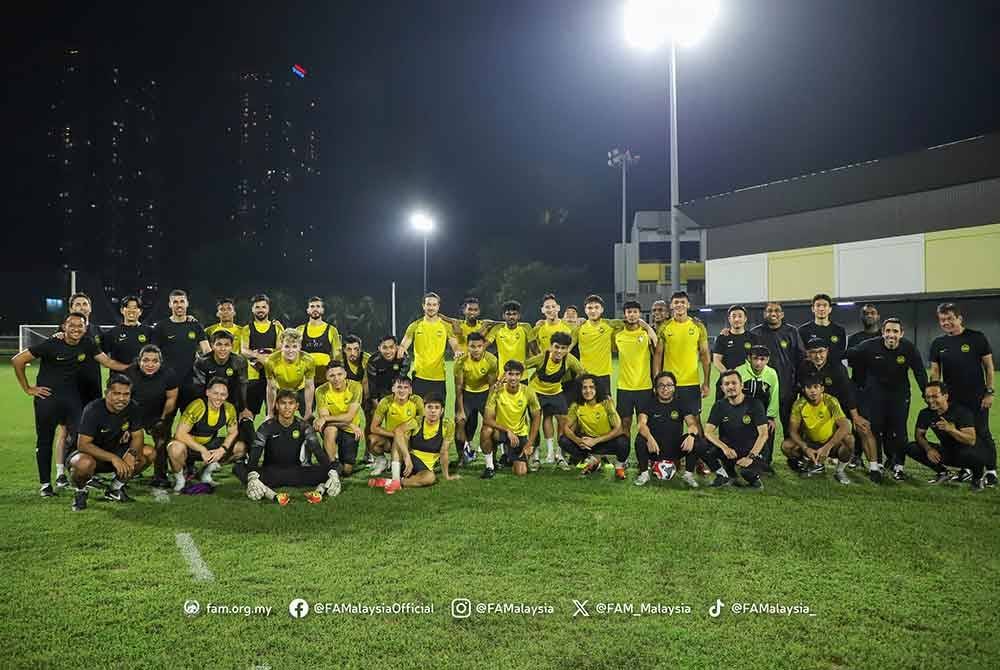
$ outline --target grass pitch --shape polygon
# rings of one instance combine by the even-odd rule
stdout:
[[[346,481],[342,495],[311,507],[298,492],[288,508],[248,501],[232,474],[222,477],[216,494],[155,500],[145,485],[129,486],[138,502],[116,506],[93,495],[86,513],[71,514],[69,492],[49,500],[37,497],[31,400],[19,391],[8,366],[3,367],[0,400],[5,420],[0,426],[0,550],[7,613],[0,625],[1,667],[241,668],[452,668],[818,668],[994,668],[999,657],[1000,498],[995,490],[971,496],[966,486],[928,486],[926,468],[910,463],[911,481],[874,487],[859,472],[850,488],[826,478],[799,480],[776,458],[778,476],[766,480],[764,491],[684,489],[679,480],[640,488],[614,480],[606,473],[588,481],[548,467],[521,480],[504,471],[491,482],[478,479],[481,465],[461,470],[462,480],[389,496],[365,486],[364,473]],[[434,604],[433,614],[315,614],[316,602],[368,605],[407,603]],[[177,535],[190,534],[212,579],[197,581],[178,547]],[[812,614],[733,614],[734,603],[806,605]],[[505,603],[552,608],[552,614],[477,613],[475,608]],[[270,616],[208,613],[219,606],[272,607]],[[458,597],[472,600],[472,617],[454,619],[449,604]],[[298,597],[315,610],[300,620],[289,616],[289,602]],[[643,613],[642,602],[675,607],[675,614]],[[183,605],[198,600],[202,614],[186,617]],[[590,616],[575,615],[574,599],[585,602]],[[725,603],[718,618],[708,615],[717,598]],[[923,403],[915,396],[913,416]]]

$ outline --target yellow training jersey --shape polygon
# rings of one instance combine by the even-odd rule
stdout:
[[[624,328],[624,322],[620,320],[601,319],[595,322],[588,320],[578,327],[575,332],[580,352],[580,360],[586,372],[599,376],[606,376],[612,373],[612,341],[614,333]]]
[[[505,324],[496,326],[492,329],[487,337],[487,342],[496,344],[499,370],[503,371],[505,363],[510,360],[515,360],[524,363],[528,355],[528,344],[536,340],[532,325],[525,323],[519,323],[513,330]]]
[[[607,399],[601,402],[595,402],[580,404],[574,402],[568,409],[568,425],[575,426],[574,433],[581,437],[600,437],[608,433],[621,422],[613,401]]]
[[[562,383],[568,382],[583,374],[584,370],[578,359],[571,354],[567,353],[561,362],[552,361],[550,352],[543,352],[528,359],[525,364],[526,369],[535,368],[535,373],[527,385],[538,394],[547,395],[556,395],[562,393]],[[560,369],[564,370],[560,375]],[[550,354],[546,358],[546,353]]]
[[[440,431],[443,446],[454,442],[455,426],[452,419],[442,417],[437,424],[431,425],[424,420],[414,425],[410,431],[411,438],[410,447],[412,456],[418,458],[426,465],[429,470],[433,470],[440,458],[440,451],[426,451],[414,448],[417,440],[412,439],[419,434],[424,447],[430,441],[435,439]]]
[[[383,398],[377,406],[373,418],[373,423],[380,420],[380,425],[384,430],[392,431],[399,426],[411,420],[419,420],[423,415],[423,402],[419,396],[411,395],[407,402],[401,404],[395,401],[392,395]]]
[[[460,369],[463,378],[463,387],[459,391],[480,392],[489,391],[489,376],[498,376],[498,358],[489,352],[484,352],[482,358],[477,361],[467,354],[462,358],[460,366],[456,366],[455,372],[456,380]]]
[[[306,379],[313,380],[316,365],[312,355],[303,352],[293,361],[289,362],[284,359],[281,351],[275,351],[268,358],[265,364],[266,379],[273,381],[278,390],[286,389],[296,391],[304,388]]]
[[[218,330],[222,330],[229,333],[233,336],[233,352],[242,356],[242,344],[246,327],[237,325],[227,326],[223,326],[220,322],[206,327],[205,332],[207,338],[211,343],[211,335]]]
[[[467,351],[467,340],[469,335],[474,332],[480,332],[483,326],[482,322],[477,320],[476,324],[471,326],[464,320],[457,322],[457,327],[452,327],[458,342],[459,350],[464,352]]]
[[[361,417],[363,413],[360,409],[363,393],[361,384],[357,381],[347,380],[345,388],[338,391],[332,387],[329,382],[323,384],[316,389],[316,397],[317,409],[325,407],[331,415],[345,414],[353,403],[359,405],[359,409],[356,413],[351,423],[361,426]]]
[[[671,320],[662,324],[658,333],[658,337],[663,346],[663,355],[662,370],[673,372],[677,379],[677,386],[698,386],[701,382],[699,375],[700,348],[707,345],[707,331],[703,322],[690,318],[682,322]]]
[[[516,392],[512,393],[505,386],[492,393],[486,403],[486,409],[496,411],[496,423],[520,436],[527,435],[531,424],[529,412],[541,412],[541,406],[538,402],[538,398],[532,390],[523,384],[519,384]]]
[[[415,377],[429,381],[443,381],[445,377],[445,353],[452,330],[448,324],[439,318],[433,321],[423,318],[409,324],[404,335],[411,340],[414,354],[412,370]]]
[[[233,403],[225,402],[219,410],[212,409],[204,398],[200,398],[193,401],[187,406],[182,414],[181,420],[191,426],[189,435],[199,444],[206,444],[218,436],[222,429],[234,429],[237,421],[237,413]]]
[[[570,325],[558,318],[553,325],[546,320],[542,320],[535,326],[535,333],[540,351],[544,353],[550,349],[552,335],[558,332],[562,332],[572,336],[572,329]]]
[[[306,323],[295,328],[303,335],[303,350],[312,356],[316,366],[321,367],[328,366],[332,356],[326,350],[329,341],[329,351],[333,352],[333,356],[339,356],[341,349],[341,339],[338,329],[332,324],[324,322],[316,325]],[[322,350],[310,350],[309,341],[317,342],[316,346],[319,347],[321,342]]]
[[[249,348],[254,350],[261,349],[277,349],[280,336],[284,332],[284,328],[278,321],[266,321],[261,323],[254,320],[242,328],[241,337],[241,343],[246,343]],[[255,365],[251,364],[248,368],[248,380],[255,380],[260,379],[261,375]]]
[[[816,444],[823,444],[831,438],[836,430],[836,423],[839,418],[846,418],[837,399],[829,394],[824,394],[823,400],[818,405],[814,405],[804,397],[799,397],[793,405],[791,415],[800,419],[800,435],[805,441]]]
[[[633,330],[626,328],[615,333],[615,344],[619,354],[619,373],[617,381],[618,390],[637,391],[652,389],[650,349],[651,340],[646,330],[640,326]]]

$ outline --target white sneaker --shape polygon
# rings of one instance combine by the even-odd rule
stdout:
[[[174,479],[174,484],[173,489],[174,493],[179,494],[184,488],[186,484],[185,478],[182,473],[176,473]]]
[[[377,476],[383,473],[387,469],[388,465],[388,461],[384,455],[378,455],[375,460],[374,466],[370,472],[370,476]]]
[[[212,477],[213,473],[221,468],[221,464],[214,462],[204,467],[199,480],[203,483],[209,484],[214,486],[215,483]]]
[[[851,481],[845,471],[837,469],[834,475],[835,480],[844,485],[850,485]]]
[[[560,455],[556,460],[556,464],[559,469],[565,471],[569,471],[573,469],[571,465],[565,460],[565,458]]]
[[[634,486],[643,486],[647,484],[650,479],[650,475],[648,469],[638,474],[634,481]]]
[[[533,453],[529,461],[529,471],[533,472],[537,472],[541,468],[541,463],[536,453]]]
[[[544,464],[549,465],[555,464],[556,462],[556,458],[554,453],[549,453],[546,457],[544,461]]]
[[[689,472],[685,470],[682,475],[682,479],[688,487],[693,488],[698,488],[699,484],[696,480],[693,473]]]

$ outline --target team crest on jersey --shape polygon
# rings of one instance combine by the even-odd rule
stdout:
[[[234,373],[234,370],[231,368],[227,368],[226,371],[226,375],[231,377]]]
[[[830,377],[826,377],[824,381],[825,386],[829,386],[833,383],[831,378]]]
[[[81,354],[83,353],[79,354],[78,353],[77,359],[79,362],[83,362],[84,361],[86,357],[85,354]]]
[[[679,417],[679,412],[676,410],[672,410],[670,413],[670,418],[673,420],[677,420]]]
[[[839,342],[839,336],[835,335],[832,335],[830,338],[831,343],[837,344],[835,343]]]
[[[128,431],[130,425],[128,421],[125,421],[121,426],[121,431],[125,432]]]
[[[751,349],[752,346],[750,342],[749,341],[745,341],[743,347],[744,345],[744,349],[747,350]]]
[[[963,353],[969,353],[971,349],[969,345],[967,344],[963,344],[960,348]]]
[[[139,334],[137,337],[138,342],[143,343],[147,341],[147,338],[145,334]]]
[[[789,344],[787,340],[781,340],[780,343],[780,347],[784,349],[788,349]]]
[[[645,336],[643,335],[639,335],[637,339],[637,340],[639,343],[643,343],[645,339]]]
[[[690,335],[694,335],[695,333],[695,329],[693,328],[689,328],[688,333]]]
[[[192,340],[196,339],[196,335],[195,331],[189,331],[187,335],[188,339]]]
[[[293,430],[291,434],[293,439],[299,439],[301,434],[299,430],[295,429],[296,430]]]
[[[900,355],[896,357],[896,362],[899,364],[903,364],[907,361],[906,360],[905,356],[901,355]]]
[[[744,425],[749,425],[751,422],[751,418],[749,415],[745,415],[742,417],[742,421]]]

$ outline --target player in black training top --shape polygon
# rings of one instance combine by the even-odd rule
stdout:
[[[95,473],[114,473],[114,478],[105,492],[104,499],[116,502],[131,502],[132,498],[126,492],[125,485],[128,480],[140,474],[154,459],[153,449],[145,444],[138,406],[131,401],[131,380],[123,374],[112,374],[108,381],[106,395],[88,404],[83,412],[77,432],[76,450],[70,453],[66,460],[76,490],[72,510],[81,511],[86,508],[88,495],[87,485]]]
[[[662,370],[654,379],[654,395],[640,408],[635,446],[639,472],[634,482],[636,486],[645,485],[650,479],[649,464],[651,459],[658,462],[668,461],[674,464],[686,461],[682,479],[690,488],[699,488],[694,476],[698,460],[704,456],[708,446],[700,436],[698,423],[695,416],[676,397],[676,378],[672,372]],[[676,466],[660,469],[659,475],[668,479],[673,476]]]
[[[13,357],[11,361],[18,382],[25,393],[33,398],[36,436],[36,456],[41,496],[46,497],[56,495],[51,485],[52,449],[56,428],[61,425],[66,427],[64,440],[69,441],[76,430],[82,409],[79,385],[79,372],[86,362],[94,360],[116,372],[124,371],[127,366],[116,362],[100,351],[92,338],[85,336],[86,318],[81,313],[70,313],[64,320],[62,326],[62,338],[52,337],[38,344],[30,346]],[[36,359],[41,360],[35,386],[28,383],[26,373],[27,364]],[[67,485],[63,463],[57,463],[57,473],[60,487]]]
[[[80,369],[78,373],[78,384],[82,406],[86,406],[89,402],[102,397],[100,365],[92,359],[88,359]],[[92,301],[86,293],[75,293],[69,297],[69,311],[82,314],[87,321],[85,335],[93,339],[99,350],[103,343],[100,327],[92,323]]]
[[[830,318],[833,305],[832,298],[826,294],[818,294],[813,297],[811,310],[814,315],[814,321],[801,325],[798,329],[801,340],[806,343],[811,339],[818,338],[826,341],[829,346],[829,355],[832,360],[838,362],[844,359],[847,347],[847,337],[845,328],[832,322]]]
[[[982,332],[966,328],[960,309],[953,303],[942,303],[937,309],[939,326],[945,334],[935,339],[930,347],[931,380],[944,380],[951,391],[950,402],[962,404],[975,414],[977,435],[988,445],[991,455],[985,476],[985,486],[996,486],[996,446],[989,427],[989,413],[993,403],[994,391],[994,363],[990,344]]]
[[[937,472],[930,483],[938,484],[952,479],[946,466],[950,466],[972,470],[972,491],[978,491],[984,488],[985,470],[991,460],[991,449],[977,433],[974,414],[962,405],[950,403],[948,385],[935,381],[927,384],[923,395],[928,406],[919,413],[916,425],[916,441],[908,445],[906,454]],[[939,440],[936,445],[927,439],[927,430],[932,430]]]
[[[314,487],[304,495],[310,503],[320,503],[323,495],[334,496],[339,494],[341,486],[336,466],[330,459],[310,423],[296,416],[299,404],[295,391],[283,389],[277,392],[275,402],[275,416],[269,418],[257,429],[247,463],[239,462],[234,466],[234,473],[246,486],[247,496],[254,500],[269,499],[285,506],[290,500],[289,494],[275,492],[273,488],[286,486],[299,487]],[[300,455],[304,448],[312,455],[319,465],[303,465],[300,461]]]
[[[158,488],[167,488],[170,484],[166,478],[167,466],[167,457],[166,446],[170,438],[171,422],[167,419],[173,416],[177,408],[178,392],[178,383],[172,371],[163,365],[162,353],[156,345],[147,344],[140,350],[137,361],[128,367],[125,373],[132,382],[132,400],[139,408],[140,424],[146,434],[152,436],[154,451],[154,476],[149,485]]]
[[[368,383],[368,394],[364,407],[366,419],[366,425],[370,426],[375,408],[383,397],[392,395],[392,386],[395,378],[408,375],[410,364],[410,358],[407,354],[401,359],[397,358],[397,351],[398,343],[394,335],[388,334],[381,337],[378,344],[378,351],[371,354],[366,365],[365,375]]]
[[[716,337],[712,347],[713,357],[713,365],[720,374],[729,369],[735,369],[745,363],[753,345],[757,344],[757,338],[746,330],[748,315],[746,308],[741,305],[734,305],[729,308],[727,317],[728,327],[725,331],[725,335],[721,334]],[[716,384],[716,402],[724,397],[720,383]]]
[[[188,297],[185,291],[176,289],[169,293],[170,317],[155,324],[152,332],[153,342],[159,346],[163,354],[165,364],[172,369],[180,384],[180,395],[177,406],[182,409],[199,396],[193,387],[193,369],[196,353],[208,354],[211,350],[204,330],[200,323],[188,315]]]
[[[904,453],[908,440],[907,425],[910,403],[910,370],[922,392],[927,384],[927,375],[921,356],[912,342],[904,338],[902,324],[898,318],[886,318],[882,326],[882,337],[865,341],[856,347],[848,350],[848,360],[853,370],[860,372],[865,382],[860,391],[861,414],[869,420],[873,436],[882,442],[886,452],[887,462],[892,469],[894,480],[904,479],[903,469]],[[868,454],[870,472],[877,467],[872,455]]]
[[[764,470],[764,464],[760,454],[768,438],[768,425],[765,411],[760,402],[744,395],[741,375],[736,370],[728,370],[722,374],[722,384],[725,398],[713,405],[708,421],[705,426],[705,438],[711,445],[703,459],[707,466],[716,471],[717,475],[711,487],[723,487],[736,483],[738,465],[741,469],[739,473],[753,489],[763,489],[761,474]]]
[[[130,295],[122,298],[120,309],[123,318],[123,322],[103,334],[101,344],[103,349],[112,359],[129,365],[135,362],[141,349],[152,342],[152,327],[139,323],[142,312],[140,300],[137,296]]]
[[[235,407],[239,416],[238,429],[241,441],[248,445],[253,441],[254,427],[253,422],[254,414],[248,407],[247,395],[248,381],[248,361],[233,350],[234,339],[231,333],[220,329],[211,334],[211,352],[197,356],[193,370],[192,385],[199,398],[204,395],[208,380],[215,378],[225,379],[229,390],[228,399]]]

